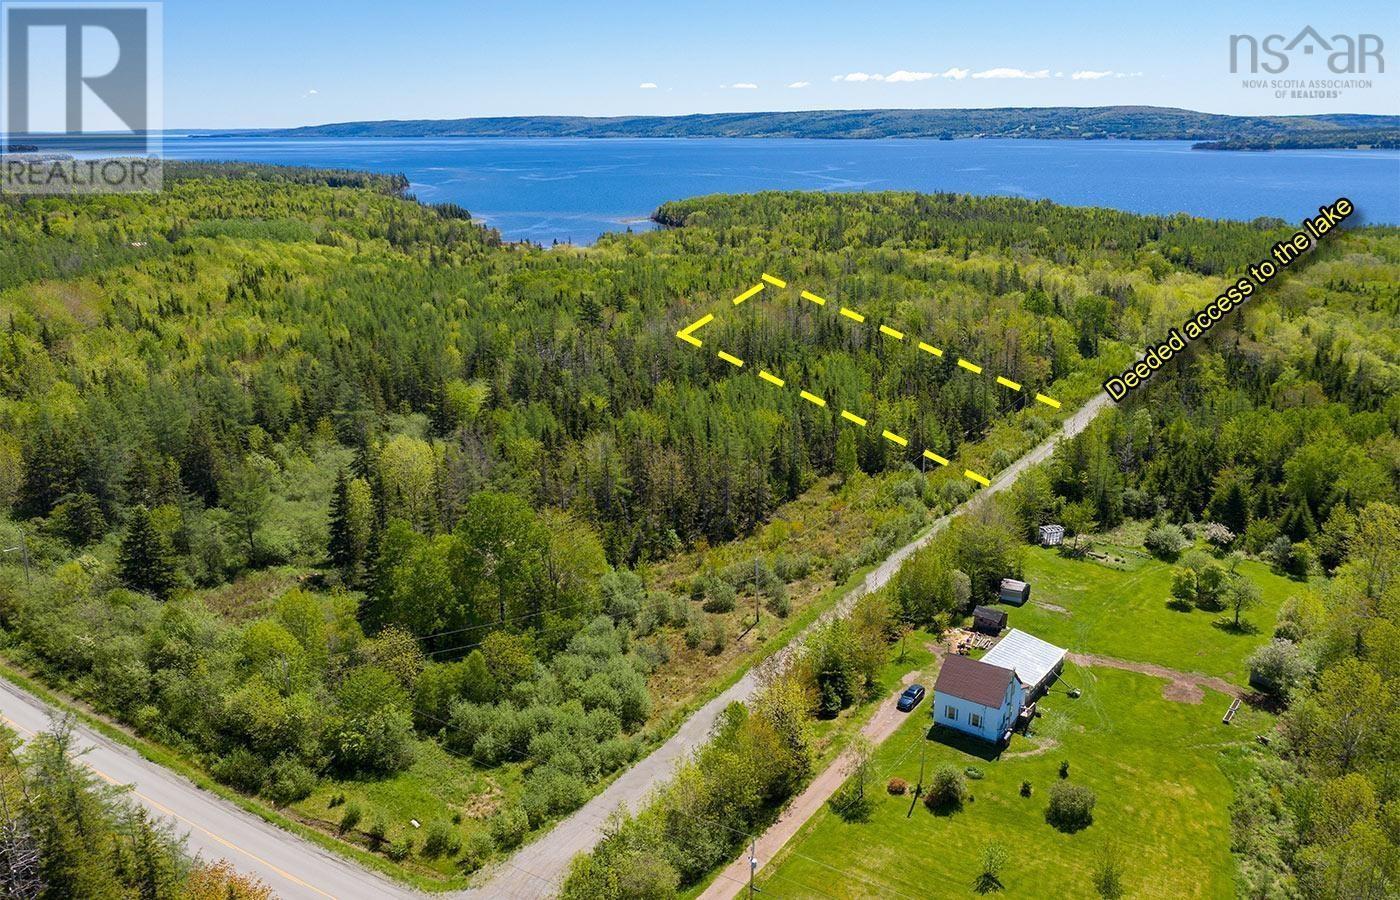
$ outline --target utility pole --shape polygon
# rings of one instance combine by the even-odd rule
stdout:
[[[757,866],[756,849],[756,838],[751,835],[751,845],[749,863],[750,867],[749,890],[749,897],[752,898],[756,890],[754,881]]]
[[[759,596],[760,592],[759,579],[760,558],[756,556],[754,562],[754,592],[755,614],[755,627],[759,624],[760,618],[760,601]]]
[[[24,530],[21,526],[19,529],[20,538],[20,542],[19,546],[3,549],[4,553],[20,551],[25,573],[27,585],[31,583],[30,568],[30,562],[27,550],[27,542]]]

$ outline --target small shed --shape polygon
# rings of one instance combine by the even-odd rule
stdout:
[[[1004,578],[1001,583],[999,594],[1000,602],[1016,606],[1021,606],[1029,600],[1030,592],[1030,586],[1026,582],[1010,578]]]
[[[1039,525],[1039,539],[1041,546],[1048,547],[1061,545],[1063,541],[1065,529],[1058,524]]]
[[[1008,619],[1007,613],[1003,611],[984,606],[976,606],[973,612],[973,628],[977,631],[993,635],[997,635],[1006,627]]]

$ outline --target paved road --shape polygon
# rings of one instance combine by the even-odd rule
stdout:
[[[225,858],[241,871],[258,876],[284,900],[325,900],[329,898],[377,898],[422,897],[321,848],[272,825],[203,790],[181,776],[140,756],[137,752],[79,724],[74,729],[74,750],[87,752],[77,758],[107,782],[133,786],[131,797],[162,819],[170,822],[179,834],[188,832],[188,849],[208,860]],[[0,717],[25,740],[50,726],[51,707],[6,680],[0,679]]]
[[[988,486],[936,522],[923,535],[896,551],[869,574],[862,583],[770,659],[751,670],[733,686],[695,712],[668,741],[621,776],[605,790],[542,837],[521,849],[506,863],[496,868],[479,886],[462,895],[471,898],[545,898],[555,894],[574,855],[592,848],[601,838],[607,815],[622,806],[634,811],[645,796],[672,774],[677,764],[706,739],[721,712],[732,702],[750,700],[760,684],[762,672],[770,666],[784,666],[809,630],[832,617],[847,614],[860,596],[884,586],[909,556],[932,540],[952,519],[984,504],[992,496],[1006,489],[1029,468],[1047,459],[1059,441],[1080,433],[1111,402],[1106,393],[1098,394],[1068,418],[1060,429],[996,476]]]
[[[133,786],[133,798],[189,835],[189,848],[208,859],[226,858],[240,870],[259,876],[285,900],[337,898],[392,898],[422,896],[267,823],[88,728],[76,728],[77,747],[92,749],[80,759],[107,781]],[[632,808],[673,772],[677,763],[706,740],[718,716],[730,702],[749,700],[759,687],[762,669],[784,666],[807,631],[692,715],[668,741],[613,782],[609,787],[538,840],[494,868],[481,886],[456,896],[466,898],[540,898],[554,895],[576,853],[591,849],[601,838],[607,815],[619,807]],[[1004,470],[985,488],[948,515],[936,520],[928,531],[890,556],[818,621],[847,613],[858,597],[886,584],[906,558],[933,538],[953,518],[974,508],[1012,484],[1027,468],[1048,458],[1058,440],[1081,432],[1110,401],[1101,393],[1072,415],[1055,434]],[[0,678],[0,716],[25,738],[49,726],[50,706]]]

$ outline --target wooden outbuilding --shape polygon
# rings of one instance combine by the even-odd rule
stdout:
[[[987,634],[997,635],[1007,626],[1008,618],[1007,612],[984,606],[976,606],[973,612],[973,629]]]

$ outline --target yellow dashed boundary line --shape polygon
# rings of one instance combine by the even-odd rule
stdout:
[[[740,304],[762,291],[765,286],[761,281],[733,299],[732,303],[736,306]]]
[[[785,289],[788,282],[764,272],[759,282],[733,299],[732,304],[736,306],[763,291],[767,283]],[[715,319],[714,314],[708,314],[676,333],[677,337],[697,347],[703,346],[703,342],[692,333]],[[826,408],[827,400],[806,390],[800,390],[799,397],[819,407]],[[888,430],[882,430],[882,437],[901,447],[908,447],[909,439]],[[843,408],[840,413],[843,419],[863,427],[868,425],[869,420]],[[780,388],[785,387],[786,381],[766,370],[759,370],[759,378]],[[896,340],[904,340],[907,334],[882,323],[878,329],[881,334]],[[985,487],[990,485],[990,478],[965,468],[962,475]],[[858,323],[866,322],[864,315],[848,307],[840,307],[839,314]],[[951,461],[925,448],[921,456],[941,466],[949,466]],[[916,345],[920,351],[939,357],[944,356],[944,350],[919,340]],[[718,358],[736,367],[744,367],[743,360],[724,351],[717,351]],[[803,289],[798,296],[819,306],[824,306],[828,300]],[[1022,388],[1021,384],[1003,376],[996,376],[995,381],[1002,386],[1019,392]],[[957,366],[980,375],[984,368],[962,358],[957,359]],[[1056,409],[1062,407],[1060,402],[1040,393],[1035,393],[1035,400]]]

